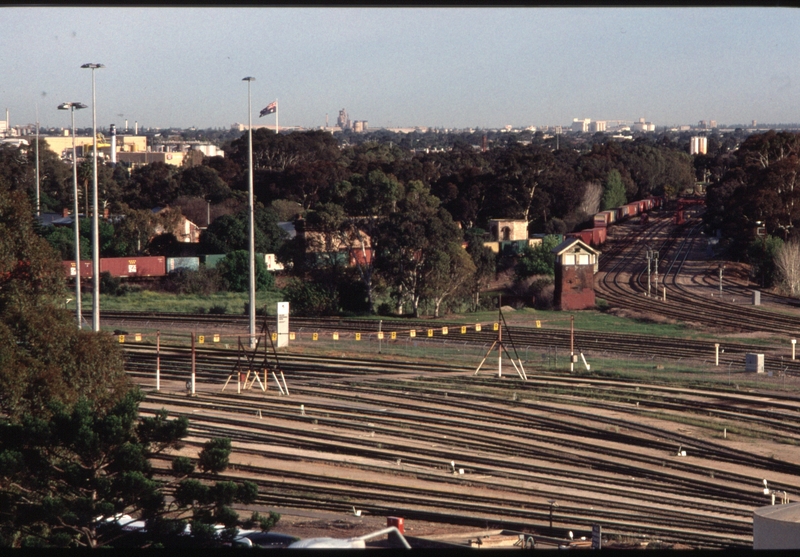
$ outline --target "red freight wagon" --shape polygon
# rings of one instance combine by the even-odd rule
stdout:
[[[586,244],[590,246],[592,245],[592,238],[593,234],[592,231],[596,229],[584,229],[586,230],[577,231],[566,234],[566,237],[572,238],[576,238],[580,240]]]
[[[87,260],[82,260],[80,263],[80,267],[81,279],[92,277],[92,262]],[[74,261],[68,261],[61,261],[65,270],[67,278],[74,278],[77,274],[77,268]]]
[[[589,244],[593,247],[597,247],[602,245],[605,243],[607,235],[607,228],[598,227],[596,228],[590,229],[592,233],[592,242]]]
[[[109,272],[112,276],[122,278],[145,277],[157,277],[164,276],[166,272],[166,266],[165,257],[161,256],[149,256],[147,257],[137,257],[103,258],[100,261],[100,273]]]

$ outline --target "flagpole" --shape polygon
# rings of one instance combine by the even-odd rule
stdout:
[[[275,102],[276,104],[276,134],[280,133],[279,132],[278,119],[278,100],[277,97]]]

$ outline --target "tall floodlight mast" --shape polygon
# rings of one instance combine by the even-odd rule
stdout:
[[[71,110],[73,181],[73,192],[74,202],[73,209],[75,254],[76,272],[75,276],[76,286],[76,314],[78,329],[82,328],[81,282],[80,249],[80,237],[79,214],[76,150],[74,110],[79,109],[83,109],[88,107],[80,102],[65,102],[58,106],[59,110]]]
[[[96,116],[95,69],[104,68],[104,65],[95,63],[88,63],[81,66],[81,68],[87,68],[92,70],[92,87],[93,153],[92,159],[93,163],[92,230],[92,242],[93,296],[92,321],[93,332],[100,332],[100,305],[99,301],[100,295],[99,234],[98,197],[97,166],[97,139]]]
[[[256,316],[255,281],[255,236],[254,231],[255,225],[254,221],[253,164],[252,129],[251,87],[251,82],[256,80],[254,77],[245,77],[242,81],[247,81],[248,85],[248,187],[248,211],[249,233],[249,325],[250,343],[251,347],[255,347],[256,335],[255,314]]]

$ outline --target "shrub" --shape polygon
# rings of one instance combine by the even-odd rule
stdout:
[[[289,302],[292,313],[296,315],[330,315],[338,312],[338,296],[336,290],[325,285],[302,281],[301,279],[292,279],[283,290],[283,292]]]
[[[228,253],[224,259],[218,263],[217,268],[228,290],[236,292],[245,292],[249,290],[249,253],[245,250],[239,250]],[[255,257],[256,271],[256,290],[263,290],[272,289],[274,286],[274,276],[267,271],[263,258]]]
[[[169,273],[162,281],[162,287],[165,291],[180,294],[189,294],[208,295],[216,293],[222,289],[223,283],[219,272],[215,269],[209,269],[205,267],[201,267],[198,271],[182,268],[177,269]]]

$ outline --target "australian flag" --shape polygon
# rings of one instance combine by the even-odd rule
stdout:
[[[261,110],[259,117],[262,117],[269,114],[274,113],[276,112],[277,108],[277,101],[273,101],[273,102],[268,105],[268,106]]]

